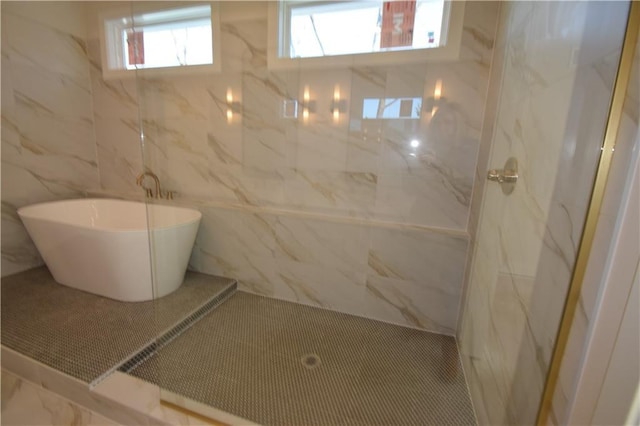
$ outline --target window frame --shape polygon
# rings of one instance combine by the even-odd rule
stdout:
[[[140,3],[136,3],[135,15],[130,7],[110,9],[99,14],[100,41],[103,79],[106,80],[134,78],[138,75],[146,77],[156,77],[172,75],[185,75],[197,73],[221,72],[221,41],[220,10],[217,3],[210,3],[194,2],[180,6],[173,4],[162,7],[153,7]],[[107,29],[106,21],[118,19],[132,19],[146,12],[157,12],[192,7],[196,6],[209,6],[211,12],[212,46],[212,64],[203,64],[146,68],[126,68],[123,33],[132,26],[125,23],[113,26],[111,30]],[[165,24],[171,25],[171,21],[166,21]],[[158,25],[158,23],[148,25]]]
[[[453,61],[459,59],[462,39],[465,1],[448,1],[445,9],[449,19],[443,19],[441,37],[444,41],[444,45],[430,48],[408,49],[352,54],[294,58],[288,57],[289,51],[291,6],[287,5],[281,0],[268,2],[268,51],[267,60],[269,69],[280,70],[299,68],[329,68],[357,66],[393,65],[407,63]],[[330,1],[304,0],[300,3],[306,7],[335,3]]]

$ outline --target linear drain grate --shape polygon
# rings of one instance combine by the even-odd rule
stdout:
[[[124,373],[129,373],[156,354],[156,352],[166,346],[210,312],[220,305],[236,291],[237,287],[237,283],[234,284],[228,288],[194,312],[174,327],[159,337],[156,341],[151,343],[125,362],[119,367],[113,369]],[[100,381],[107,377],[112,371],[102,376],[91,384],[93,386],[97,385]]]

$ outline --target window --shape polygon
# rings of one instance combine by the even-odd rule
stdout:
[[[270,18],[271,41],[269,63],[271,68],[284,68],[306,64],[321,65],[379,64],[431,60],[457,59],[461,38],[464,3],[443,0],[357,1],[340,1],[280,0],[277,4],[271,5]],[[332,56],[331,60],[326,60],[326,56]]]
[[[164,73],[187,69],[212,71],[220,69],[219,29],[212,6],[208,5],[192,5],[180,8],[157,10],[147,10],[136,13],[111,13],[101,19],[102,27],[103,74],[105,79],[129,76],[133,70],[157,70],[164,69]]]

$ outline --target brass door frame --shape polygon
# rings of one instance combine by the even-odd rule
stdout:
[[[558,378],[562,360],[565,353],[573,321],[581,293],[584,278],[593,243],[600,211],[602,206],[605,188],[611,165],[615,146],[622,117],[624,101],[628,86],[640,28],[640,1],[631,1],[627,27],[613,93],[604,139],[584,228],[579,247],[576,262],[568,291],[562,316],[553,352],[537,417],[536,424],[540,426],[546,425],[551,409],[554,392],[558,383]]]

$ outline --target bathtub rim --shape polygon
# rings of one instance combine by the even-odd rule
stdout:
[[[99,232],[116,233],[129,233],[159,231],[173,229],[197,223],[202,219],[202,212],[193,208],[130,200],[111,198],[75,198],[73,199],[67,199],[35,203],[20,207],[16,211],[21,220],[35,220],[48,223],[73,227]],[[92,202],[95,201],[104,201],[140,205],[145,207],[145,224],[139,228],[127,229],[114,227],[92,226],[82,223],[66,222],[45,217],[29,215],[28,210],[34,210],[39,207],[68,203],[81,202]],[[162,208],[185,211],[194,214],[194,217],[187,220],[177,222],[163,226],[157,226],[151,227],[149,224],[149,206],[156,206]]]

